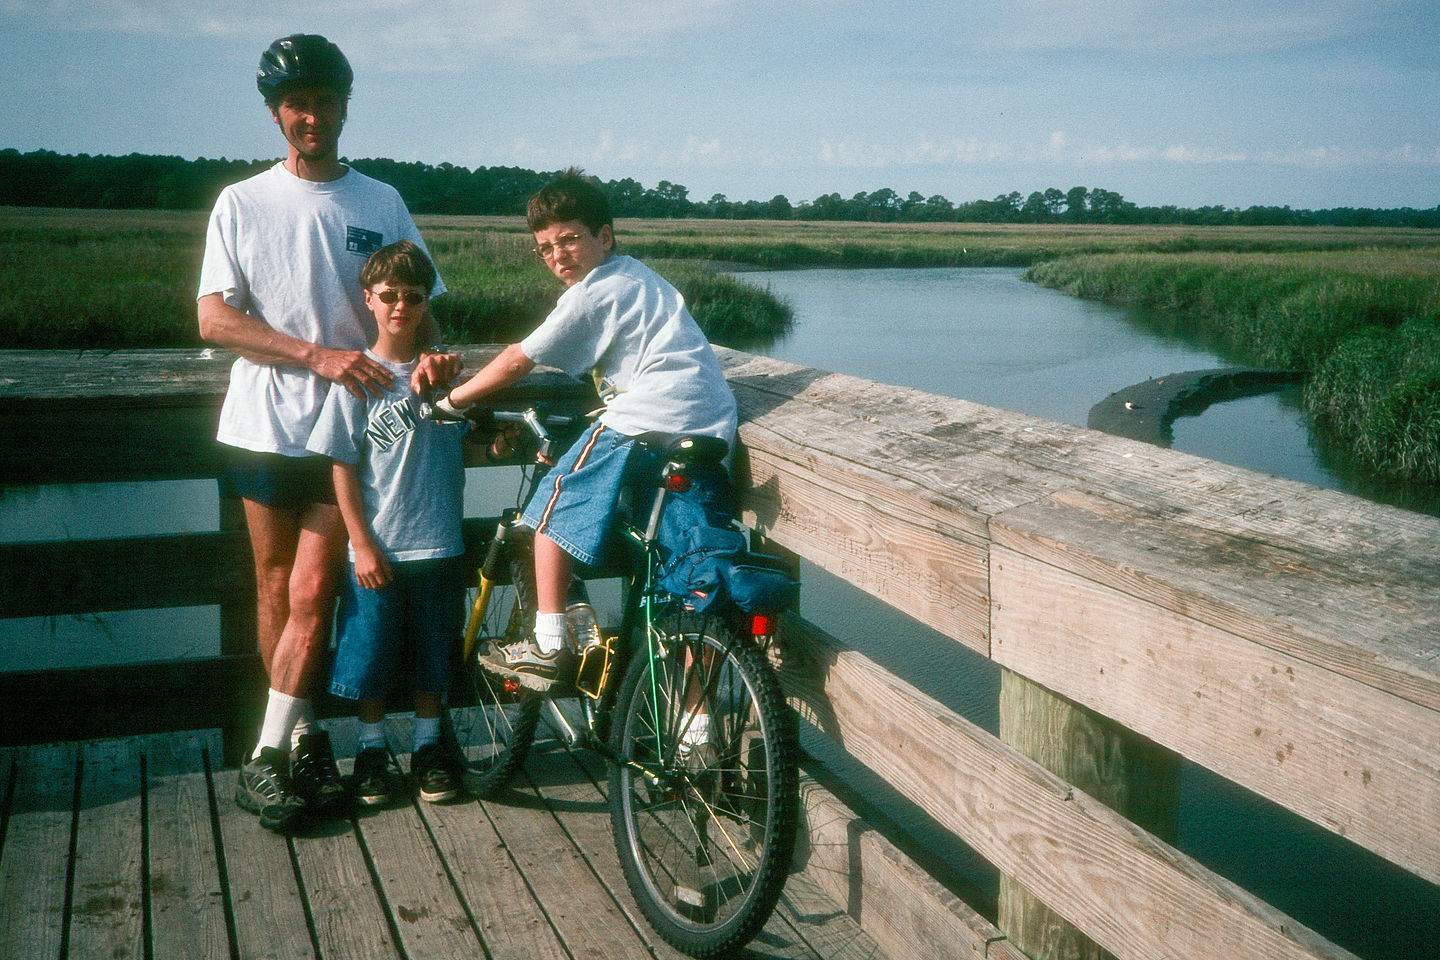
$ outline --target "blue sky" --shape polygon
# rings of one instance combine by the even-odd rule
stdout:
[[[468,166],[508,165],[548,171],[576,163],[599,177],[683,184],[693,199],[765,200],[782,193],[793,202],[887,188],[962,201],[1076,185],[1112,190],[1141,205],[1435,207],[1440,200],[1440,3],[1379,0],[1192,2],[1188,0],[872,2],[857,0],[617,0],[613,2],[316,0],[303,4],[246,0],[0,0],[0,47],[7,76],[0,88],[0,147],[68,153],[146,153],[253,159],[280,155],[283,145],[252,83],[259,54],[274,37],[298,31],[325,33],[345,50],[358,74],[342,153]]]

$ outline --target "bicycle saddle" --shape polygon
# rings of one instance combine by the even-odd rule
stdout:
[[[670,461],[688,465],[719,464],[728,452],[728,443],[720,438],[707,436],[685,435],[671,435],[651,432],[638,436],[637,440],[659,451]]]

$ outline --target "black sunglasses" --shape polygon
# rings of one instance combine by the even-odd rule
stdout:
[[[428,299],[428,294],[416,292],[407,292],[402,295],[399,291],[392,289],[385,289],[374,294],[383,304],[392,305],[402,298],[404,303],[409,306],[416,306]]]

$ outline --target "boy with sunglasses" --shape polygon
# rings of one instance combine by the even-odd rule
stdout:
[[[356,800],[367,806],[386,802],[399,775],[389,758],[383,727],[386,687],[398,671],[414,677],[415,727],[411,771],[423,800],[437,803],[458,798],[462,792],[460,763],[443,747],[439,717],[448,684],[451,644],[463,631],[462,427],[419,417],[420,399],[410,386],[436,274],[429,258],[416,244],[404,239],[372,253],[360,275],[366,305],[376,319],[377,335],[368,355],[394,375],[390,389],[369,391],[362,400],[339,386],[331,388],[306,447],[330,459],[337,502],[350,542],[350,565],[342,586],[337,620],[338,646],[331,681],[331,694],[359,702],[360,746],[351,783]],[[408,671],[402,671],[402,653],[408,654]]]
[[[625,485],[658,468],[647,448],[634,441],[686,434],[718,437],[732,444],[737,426],[737,405],[710,345],[673,286],[637,260],[614,252],[613,220],[607,198],[593,181],[571,168],[529,199],[526,220],[536,242],[535,252],[566,288],[546,320],[521,342],[507,346],[497,358],[435,405],[441,415],[453,415],[486,395],[524,377],[540,362],[576,375],[593,374],[607,405],[597,420],[546,475],[522,517],[533,531],[538,614],[533,637],[483,651],[481,661],[490,671],[542,692],[563,679],[574,659],[566,623],[566,600],[574,563],[597,564],[604,549],[618,495]],[[704,522],[724,527],[732,512],[732,492],[723,468],[716,468],[685,495]]]

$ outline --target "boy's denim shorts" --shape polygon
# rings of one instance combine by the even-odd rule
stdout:
[[[352,564],[347,565],[347,575],[341,589],[337,621],[337,650],[332,672],[331,694],[349,700],[381,699],[392,689],[397,674],[410,676],[410,689],[443,694],[448,690],[453,645],[462,634],[464,623],[465,566],[463,557],[390,563],[395,579],[375,591],[358,585]]]
[[[603,556],[618,495],[640,470],[659,471],[659,459],[653,456],[631,456],[643,449],[630,438],[596,422],[581,436],[542,479],[523,514],[522,522],[534,531],[547,537],[583,564],[597,565]]]

